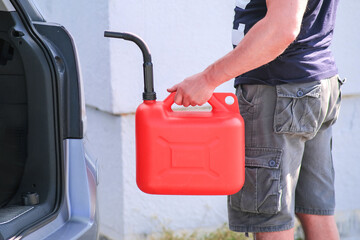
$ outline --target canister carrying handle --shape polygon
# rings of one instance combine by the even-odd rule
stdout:
[[[239,113],[239,107],[238,109],[237,99],[236,95],[235,95],[231,93],[213,93],[212,97],[208,100],[208,102],[212,107],[212,112],[230,112]],[[176,92],[173,92],[163,101],[165,109],[171,112],[172,112],[171,106],[174,104],[174,100]],[[226,103],[226,98],[231,96],[234,100],[235,101],[231,104]]]
[[[149,49],[145,42],[139,37],[136,35],[131,33],[121,32],[117,32],[105,31],[104,34],[105,37],[116,38],[118,38],[134,42],[141,50],[143,55],[143,59],[144,63],[143,62],[144,80],[144,87],[143,100],[156,100],[156,94],[154,91],[153,70],[153,66]]]

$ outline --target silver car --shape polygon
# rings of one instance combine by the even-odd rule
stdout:
[[[22,239],[26,240],[59,239],[69,240],[74,239],[98,239],[97,202],[96,191],[97,181],[97,172],[96,165],[86,153],[84,145],[84,105],[80,76],[75,48],[71,37],[63,26],[46,22],[30,0],[0,0],[0,239]]]

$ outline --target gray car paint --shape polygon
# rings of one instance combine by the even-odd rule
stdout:
[[[9,0],[4,0],[0,1],[0,11],[5,11],[9,12],[11,11],[15,11],[14,7],[12,5]]]
[[[19,236],[13,239],[39,240],[46,239],[66,239],[70,240],[81,239],[97,239],[98,235],[98,222],[97,209],[96,188],[98,181],[97,172],[97,164],[92,161],[85,151],[83,139],[67,139],[63,141],[64,150],[65,190],[61,205],[57,215],[51,222],[24,236]],[[16,11],[9,0],[0,0],[0,11]],[[81,107],[84,111],[83,101]]]
[[[82,239],[89,239],[87,240],[97,239],[98,235],[98,230],[96,202],[96,189],[97,181],[96,177],[97,171],[94,167],[94,163],[89,159],[85,157],[84,145],[82,139],[69,139],[64,140],[65,158],[65,180],[66,184],[65,191],[65,196],[58,215],[55,220],[23,238],[25,240],[38,240],[65,239],[69,240]]]

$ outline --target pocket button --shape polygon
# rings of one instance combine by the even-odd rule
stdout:
[[[268,163],[270,167],[275,167],[276,163],[275,160],[270,160]]]
[[[300,97],[301,97],[305,94],[304,93],[302,90],[298,90],[297,92],[297,96]]]

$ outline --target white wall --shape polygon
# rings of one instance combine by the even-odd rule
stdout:
[[[162,224],[178,229],[190,229],[200,227],[216,227],[227,221],[226,204],[226,197],[204,197],[154,196],[143,194],[135,185],[134,111],[141,102],[143,87],[141,51],[132,43],[119,40],[111,40],[103,38],[103,30],[126,31],[133,32],[141,36],[148,44],[152,54],[154,66],[155,88],[160,101],[167,96],[166,89],[186,77],[204,69],[210,63],[231,49],[231,35],[234,1],[210,1],[141,0],[137,1],[115,0],[104,1],[86,0],[73,1],[69,0],[36,0],[48,20],[61,23],[72,33],[77,45],[82,66],[88,115],[88,138],[92,146],[92,151],[99,159],[101,169],[99,191],[101,226],[101,232],[113,239],[122,239],[125,234],[129,240],[132,234],[144,234],[159,230]],[[341,115],[334,130],[334,162],[337,175],[336,179],[338,219],[342,232],[350,235],[357,230],[360,220],[360,189],[357,185],[360,181],[359,167],[360,143],[360,86],[359,82],[360,70],[358,66],[360,62],[360,31],[357,25],[360,21],[360,17],[357,13],[360,9],[360,2],[356,0],[340,1],[337,25],[333,47],[341,75],[348,78],[348,82],[343,88],[345,95]],[[221,87],[218,91],[234,91],[230,82]]]
[[[166,89],[190,75],[202,70],[219,57],[231,50],[231,34],[234,2],[230,1],[206,1],[208,2],[186,0],[180,2],[175,0],[139,1],[130,2],[123,0],[118,1],[110,1],[110,30],[134,32],[146,41],[152,54],[154,67],[155,87],[159,100],[164,99],[167,95]],[[114,113],[121,113],[133,112],[142,100],[143,83],[142,70],[142,58],[140,50],[132,43],[119,40],[111,40],[111,72],[114,83]],[[232,83],[228,83],[226,89],[231,90]]]
[[[360,85],[359,81],[360,77],[360,47],[358,43],[360,42],[360,27],[359,29],[360,16],[358,13],[360,9],[360,1],[351,0],[349,1],[339,1],[339,3],[337,19],[332,47],[338,66],[340,75],[345,77],[349,80],[343,88],[344,93],[348,95],[360,94]]]
[[[360,47],[358,43],[360,42],[360,30],[358,26],[360,19],[358,12],[360,9],[360,2],[355,0],[350,1],[340,1],[333,45],[334,54],[338,65],[340,76],[347,78],[347,82],[343,86],[343,99],[342,106],[339,118],[334,128],[333,135],[334,140],[333,147],[334,164],[336,175],[336,180],[335,184],[336,190],[337,215],[336,216],[339,228],[343,238],[352,236],[358,239],[360,235],[360,189],[358,185],[360,182],[360,174],[357,173],[360,168],[360,163],[359,159],[360,153],[360,69]]]
[[[112,1],[110,5],[110,29],[120,31],[127,31],[136,33],[146,41],[151,51],[154,65],[155,89],[160,101],[167,96],[166,88],[170,87],[187,76],[202,70],[210,63],[231,50],[231,34],[234,2],[208,1],[205,6],[202,2],[186,1],[164,1],[138,1],[130,4],[126,1]],[[226,206],[226,197],[155,196],[144,194],[135,185],[135,150],[134,127],[134,115],[122,115],[122,144],[123,148],[122,155],[124,174],[124,234],[129,237],[130,235],[161,230],[161,225],[165,225],[175,229],[190,229],[198,227],[212,227],[221,225],[227,221]],[[112,78],[114,82],[114,113],[133,113],[142,100],[143,83],[142,68],[142,58],[140,50],[132,43],[118,40],[111,40]],[[228,82],[222,89],[233,91],[232,83]]]
[[[147,1],[129,6],[119,3],[124,8],[116,18],[120,21],[114,28],[138,33],[147,41],[153,56],[155,67],[155,85],[160,100],[166,96],[165,89],[187,76],[203,69],[215,59],[231,49],[230,38],[233,4],[231,0],[220,4],[215,1],[208,1],[207,6],[190,4],[185,2],[175,4],[171,1]],[[159,229],[159,221],[175,229],[201,227],[218,226],[227,220],[226,201],[224,197],[192,197],[150,196],[142,193],[136,188],[135,181],[134,115],[122,116],[123,136],[123,153],[124,169],[130,170],[125,176],[125,184],[124,188],[125,196],[124,202],[125,234],[150,232]],[[353,169],[360,169],[356,160],[360,153],[358,146],[360,142],[359,131],[359,119],[360,96],[352,98],[344,98],[342,114],[334,130],[334,158],[337,175],[336,185],[337,191],[337,206],[339,218],[339,226],[347,233],[358,230],[350,224],[360,223],[359,213],[353,210],[360,209],[360,190],[356,186],[360,179],[360,175]],[[360,68],[356,67],[360,62],[360,49],[358,44],[360,36],[359,30],[355,31],[349,26],[349,22],[359,22],[359,15],[350,13],[360,9],[360,2],[342,2],[339,8],[338,21],[333,48],[338,61],[340,75],[348,78],[348,83],[342,88],[346,96],[360,94],[360,85],[357,80],[360,75]],[[119,96],[114,112],[133,112],[139,101],[124,105],[125,98],[134,99],[139,99],[142,91],[142,81],[135,86],[123,83],[129,79],[142,80],[141,57],[139,50],[134,47],[129,58],[134,54],[137,58],[134,67],[139,66],[135,75],[133,69],[121,67],[113,68],[113,71],[124,73],[123,78],[118,74],[113,74],[120,87],[115,89]],[[134,66],[134,61],[128,59],[113,61],[118,65]],[[130,43],[119,43],[112,44],[117,48],[126,48]],[[223,89],[233,91],[231,83]],[[123,51],[117,58],[127,54]],[[354,197],[349,199],[349,193]]]
[[[36,4],[46,20],[50,22],[60,23],[66,27],[73,37],[79,54],[85,88],[85,96],[87,105],[106,111],[111,112],[113,107],[112,90],[112,84],[110,72],[109,44],[103,36],[103,31],[109,28],[109,5],[108,1],[81,0],[63,0],[59,1],[55,0],[33,0]]]

